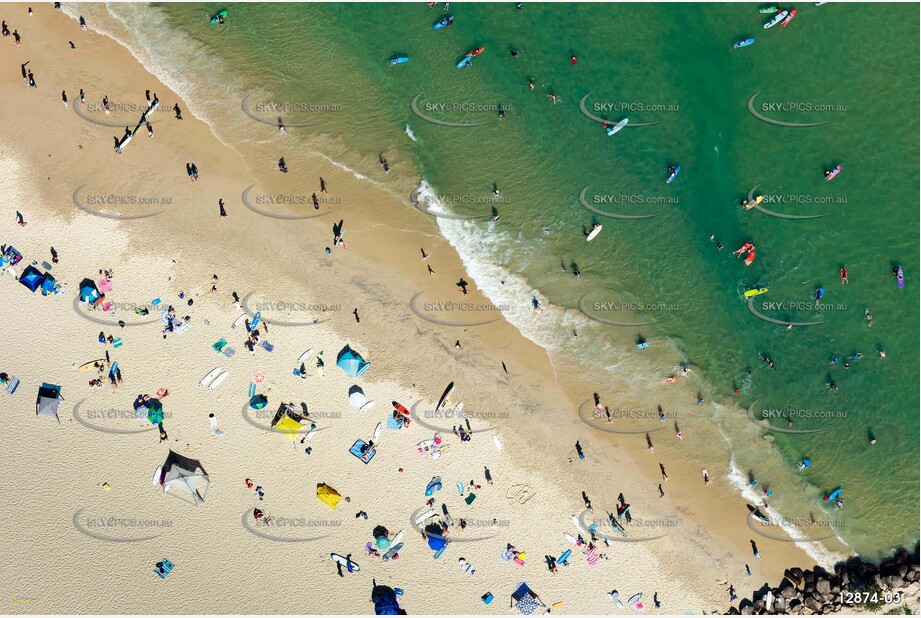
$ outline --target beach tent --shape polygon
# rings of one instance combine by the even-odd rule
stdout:
[[[400,608],[395,590],[389,586],[377,585],[376,580],[372,580],[373,584],[371,599],[375,606],[375,615],[406,615],[406,611]]]
[[[100,293],[92,279],[86,278],[80,282],[80,301],[93,304],[101,297]]]
[[[319,483],[317,486],[317,492],[316,494],[318,499],[328,505],[330,508],[335,509],[338,502],[342,499],[340,494],[335,489],[324,483]]]
[[[147,419],[151,424],[158,425],[163,422],[164,418],[162,403],[159,399],[153,398],[149,398],[144,406],[147,410]]]
[[[31,266],[26,267],[20,276],[19,281],[33,292],[41,286],[44,280],[44,277],[39,270],[30,265]]]
[[[185,501],[198,505],[203,503],[210,485],[209,477],[201,464],[198,460],[185,457],[170,450],[167,459],[161,467],[158,480],[164,491]]]
[[[54,417],[60,423],[58,412],[59,403],[61,399],[61,386],[45,383],[43,383],[38,392],[36,407],[36,416],[41,415],[46,415]]]
[[[349,402],[352,407],[359,408],[366,403],[367,399],[362,389],[357,385],[353,385],[349,390]]]
[[[366,362],[358,353],[352,350],[349,346],[345,346],[339,353],[337,357],[337,366],[343,370],[349,377],[357,377],[363,375],[370,367],[370,363]]]
[[[256,394],[250,399],[249,406],[252,408],[257,410],[265,408],[268,402],[267,396],[260,394]]]
[[[546,607],[537,594],[531,590],[527,583],[521,582],[511,596],[511,602],[510,607],[515,607],[521,614],[528,615],[532,614],[541,607]]]
[[[47,295],[53,293],[54,289],[55,279],[49,272],[44,272],[41,288],[42,295]]]
[[[286,414],[284,414],[274,426],[276,430],[282,433],[292,440],[296,440],[298,433],[301,429],[301,424]]]

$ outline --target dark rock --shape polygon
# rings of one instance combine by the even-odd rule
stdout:
[[[784,576],[798,588],[801,587],[803,580],[803,569],[796,567],[785,570]]]
[[[765,602],[763,598],[759,598],[754,601],[753,605],[753,609],[754,613],[760,613],[765,606]]]
[[[788,600],[794,598],[796,595],[796,589],[793,584],[793,583],[786,579],[784,579],[781,585],[779,592],[779,596],[783,598]]]
[[[831,591],[831,586],[828,580],[823,578],[816,581],[816,591],[820,593],[823,597],[829,595]]]
[[[813,613],[820,612],[822,608],[822,604],[817,600],[813,597],[809,596],[811,597],[806,598],[804,602],[805,607],[809,609]]]
[[[904,582],[900,577],[893,575],[889,576],[882,577],[882,583],[887,589],[892,590],[896,590],[904,586]]]
[[[803,576],[804,584],[808,585],[814,583],[815,579],[814,573],[810,570],[805,570]]]
[[[752,615],[753,611],[753,610],[752,606],[747,606],[740,609],[740,614],[743,615]]]
[[[787,605],[786,600],[782,597],[776,597],[773,604],[773,609],[774,613],[785,613]]]

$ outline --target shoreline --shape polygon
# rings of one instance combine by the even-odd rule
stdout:
[[[284,277],[288,280],[281,286],[290,299],[299,299],[300,277],[284,268],[267,268],[265,264],[239,262],[239,249],[256,240],[256,246],[271,246],[276,243],[276,261],[280,264],[290,261],[295,248],[302,245],[305,235],[314,246],[312,250],[320,254],[319,260],[304,255],[303,265],[329,275],[323,281],[311,280],[311,288],[316,296],[325,300],[326,295],[332,296],[341,285],[337,281],[346,281],[357,291],[355,295],[367,301],[379,299],[381,310],[363,315],[360,325],[364,333],[354,345],[363,351],[370,350],[369,358],[375,366],[368,379],[377,380],[382,375],[391,386],[385,390],[400,390],[402,397],[417,397],[406,386],[414,383],[415,379],[405,366],[409,353],[394,353],[390,359],[384,351],[388,349],[396,350],[406,336],[389,331],[396,323],[416,320],[405,305],[394,302],[395,298],[410,298],[426,278],[419,275],[410,278],[405,274],[419,269],[418,257],[411,259],[407,250],[406,255],[395,256],[391,246],[405,244],[410,247],[426,244],[433,247],[431,261],[441,283],[450,286],[441,273],[450,273],[454,276],[466,276],[459,258],[451,252],[447,242],[432,231],[434,225],[428,226],[398,200],[388,200],[374,193],[379,188],[371,189],[349,180],[347,171],[336,171],[328,175],[324,169],[318,174],[331,180],[330,185],[345,204],[375,203],[374,216],[361,217],[350,213],[346,218],[348,250],[344,256],[335,248],[328,258],[316,250],[331,241],[321,229],[327,225],[308,221],[304,227],[308,230],[278,229],[277,222],[267,222],[246,212],[242,206],[224,198],[232,208],[230,221],[242,217],[248,224],[247,229],[226,235],[222,240],[226,246],[212,248],[214,261],[204,265],[191,258],[196,276],[190,277],[185,273],[186,281],[196,280],[206,300],[208,272],[230,271],[234,274],[230,284],[269,277],[276,283]],[[504,319],[494,325],[466,333],[461,354],[457,355],[452,351],[454,335],[447,331],[414,322],[416,337],[432,335],[435,340],[429,351],[441,360],[442,370],[441,381],[425,384],[426,398],[430,401],[437,398],[438,392],[454,372],[466,377],[464,390],[471,390],[475,386],[490,389],[478,398],[483,401],[503,402],[525,419],[515,424],[509,421],[502,434],[508,444],[508,434],[516,432],[533,439],[517,446],[515,450],[502,456],[517,460],[513,465],[514,474],[527,478],[541,478],[541,472],[559,472],[552,463],[547,470],[539,471],[529,467],[529,462],[547,460],[549,454],[559,460],[564,459],[571,446],[567,445],[548,451],[548,446],[567,428],[535,423],[541,406],[550,401],[552,408],[574,409],[575,392],[560,392],[556,385],[547,385],[541,376],[556,374],[546,352],[535,344],[528,341]],[[174,230],[164,239],[173,245],[177,255],[192,254],[204,239],[212,238],[211,226],[202,222],[203,217],[215,216],[217,194],[229,195],[225,190],[225,186],[247,186],[249,181],[243,182],[241,178],[252,176],[254,182],[263,186],[279,184],[267,178],[268,172],[255,173],[240,154],[229,146],[235,157],[225,156],[221,147],[204,148],[214,136],[210,127],[201,127],[202,122],[187,112],[182,139],[182,155],[189,154],[200,163],[203,172],[201,183],[182,193],[188,196],[188,206],[207,201],[208,206],[199,208],[198,221],[188,221],[188,225]],[[614,464],[620,470],[627,469],[633,471],[629,476],[639,480],[632,482],[618,482],[635,488],[648,485],[651,496],[642,498],[649,503],[655,503],[651,492],[655,485],[648,472],[640,472],[636,462],[642,455],[642,447],[629,446],[621,456],[614,445],[607,445],[597,450],[593,445],[590,464],[595,477],[589,485],[589,496],[608,494],[610,489],[591,489],[610,485],[603,472]],[[709,553],[715,557],[722,552],[722,560],[739,560],[744,554],[740,553],[745,541],[737,536],[740,527],[734,528],[721,521],[721,533],[734,537],[729,541],[735,548],[735,557],[730,559],[731,553],[721,551],[724,541],[711,531],[706,531],[692,522],[695,539],[688,539],[687,546]],[[100,50],[96,54],[118,56],[121,69],[127,73],[118,81],[124,92],[141,92],[145,83],[138,85],[137,68],[122,57],[128,52],[111,40],[100,38],[92,45]],[[792,566],[807,566],[809,561],[799,549],[785,548],[762,561],[762,570],[755,569],[759,578],[778,579],[777,574]],[[667,456],[662,460],[668,463],[672,481],[667,502],[671,505],[672,488],[681,483],[683,489],[676,492],[678,499],[699,504],[700,488],[696,491],[690,489],[700,479],[698,470],[673,472],[681,462],[680,456],[670,460]],[[568,491],[561,494],[558,485],[573,490],[580,486],[580,481],[574,477],[581,474],[573,468],[565,474],[569,477],[565,483],[559,477],[548,483],[550,493],[570,502],[562,510],[549,508],[542,515],[567,518],[566,507],[578,503],[578,492]],[[156,145],[157,153],[154,158],[158,161],[170,161],[181,166],[181,159],[177,157],[176,135],[164,129],[153,142],[138,145],[138,150]],[[483,367],[485,358],[495,374],[503,358],[512,358],[513,375],[507,380],[517,396],[509,402],[510,395],[499,385],[486,385]],[[95,143],[88,154],[106,162],[112,155],[104,148],[97,147],[105,141],[94,135],[91,139],[86,132],[85,137]],[[343,342],[352,340],[346,334],[342,321],[350,321],[352,317],[340,313],[332,317],[340,332],[336,337],[326,336]],[[36,243],[27,239],[34,228],[25,228],[16,244],[18,248],[30,247],[29,256],[37,255]],[[74,222],[83,217],[67,206],[59,209],[52,207],[59,217],[71,217]],[[159,224],[138,221],[138,227],[148,235],[155,234]],[[132,265],[129,260],[126,266],[116,267],[116,271],[125,270],[138,274],[143,273],[144,265]],[[663,560],[662,556],[649,557],[656,551],[634,552],[638,560]],[[711,518],[725,511],[718,505],[712,510],[702,509],[703,519]],[[490,301],[475,288],[471,295],[471,302],[486,303]],[[498,341],[507,342],[508,351],[498,353],[488,344]],[[215,307],[213,311],[220,313],[225,324],[234,312],[232,308],[219,309]],[[228,276],[221,272],[221,299],[226,299]],[[138,239],[129,232],[125,234],[127,247],[138,247]],[[590,610],[605,607],[606,600],[593,600],[585,607]],[[588,434],[579,426],[575,428],[564,432],[570,437]],[[418,371],[436,371],[427,363],[419,363],[414,374],[419,375]],[[682,582],[682,594],[690,594],[692,579]],[[699,602],[715,604],[716,596],[709,592]],[[721,483],[721,495],[731,497],[735,492]],[[58,191],[56,195],[49,196],[49,202],[62,203],[61,194],[65,191]],[[722,475],[716,473],[718,466],[711,466],[711,478],[722,481]],[[69,29],[67,25],[48,26],[50,32]],[[399,240],[379,241],[386,234],[393,238],[397,236],[395,229],[399,231]],[[369,264],[378,269],[376,277],[367,275]],[[680,579],[682,568],[671,565],[676,577]],[[537,577],[534,573],[541,565],[533,565],[527,577]],[[281,327],[287,337],[288,329],[276,325],[271,327],[276,334]],[[114,236],[121,231],[120,224],[110,228]],[[210,173],[211,169],[222,169],[221,174],[216,178]],[[153,188],[162,185],[155,179],[147,178]],[[68,295],[73,291],[75,273],[70,273],[71,286]],[[340,218],[331,207],[329,220]],[[172,266],[161,267],[163,275],[172,271]],[[289,193],[297,191],[296,183],[290,183]],[[487,443],[477,453],[484,456],[483,449],[493,448]],[[279,318],[272,316],[266,318],[270,325]],[[556,421],[564,426],[566,419],[561,415]],[[181,177],[172,176],[171,182],[181,182]],[[712,576],[716,579],[719,569],[712,569]],[[125,156],[138,157],[130,149]],[[487,560],[486,553],[478,559],[482,563]],[[368,325],[377,332],[368,335]],[[111,74],[117,74],[118,70],[107,67]],[[442,291],[440,298],[453,296]],[[611,504],[604,506],[613,507],[613,498],[607,497]],[[673,507],[675,512],[683,512],[681,507]],[[142,80],[149,85],[151,78],[146,77]],[[172,95],[167,102],[180,99]],[[616,556],[620,547],[611,549]],[[229,410],[222,413],[225,418],[229,417]],[[479,404],[488,409],[493,404]],[[636,494],[638,489],[631,489],[629,494]],[[180,352],[177,346],[172,348],[176,354]],[[537,545],[537,537],[533,537],[532,544]],[[36,159],[31,167],[39,167]],[[163,142],[169,145],[165,148],[160,147]],[[239,289],[241,297],[247,293]],[[345,302],[334,303],[345,307]],[[329,365],[328,372],[336,370]],[[427,383],[431,375],[425,374]],[[565,525],[565,521],[558,521],[559,525]],[[31,19],[38,21],[39,14]],[[88,224],[84,221],[82,225],[86,229]],[[742,502],[735,501],[741,509]],[[87,264],[83,264],[83,270],[87,270]],[[513,400],[521,398],[517,405]],[[137,165],[135,157],[131,164]],[[531,476],[522,476],[525,471]],[[160,256],[165,264],[165,256]],[[379,280],[387,280],[383,285]]]

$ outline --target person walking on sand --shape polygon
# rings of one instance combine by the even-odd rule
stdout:
[[[757,547],[756,542],[752,539],[750,539],[751,547],[752,545],[753,554],[756,558],[760,559],[761,557],[760,553]]]
[[[493,481],[490,470],[489,471],[488,467],[484,466],[484,472],[485,478],[488,484],[492,485]]]
[[[591,502],[585,491],[583,489],[582,494],[582,496],[586,510],[592,511],[592,507]]]
[[[69,108],[66,92],[65,90],[62,90],[62,101],[65,108]]]
[[[79,23],[81,27],[82,30],[86,31],[87,29],[86,22],[83,16],[81,14],[79,17]]]
[[[15,43],[17,47],[21,47],[21,37],[18,32],[17,30],[14,30],[12,34],[14,38]]]
[[[435,275],[435,273],[431,267],[431,265],[427,265],[428,273],[430,275]]]
[[[661,482],[659,485],[658,483],[658,490],[660,497],[660,499],[664,497],[665,493],[663,489]]]
[[[708,470],[707,469],[703,469],[702,471],[702,475],[705,483],[705,485],[709,485],[710,482]]]
[[[16,216],[17,224],[23,227],[27,224],[26,223],[22,214],[17,209],[16,214]]]
[[[149,121],[145,121],[145,124],[148,134],[149,139],[154,137],[153,127]]]
[[[356,321],[356,323],[360,323],[360,319],[357,308],[354,308],[353,310],[353,314]]]
[[[661,463],[659,463],[660,470],[662,477],[664,481],[668,481],[668,476],[665,469],[664,465]]]
[[[220,217],[226,217],[227,213],[225,209],[223,200],[219,198],[219,213]]]
[[[21,68],[22,76],[24,83],[28,84],[29,83],[28,76],[28,72],[26,68],[26,66],[32,61],[28,61],[22,64],[21,63]]]
[[[34,77],[34,74],[29,69],[28,75],[28,79],[29,87],[37,89],[37,84]]]
[[[180,121],[183,120],[182,116],[182,112],[177,102],[176,104],[174,104],[173,110],[175,114],[175,119]]]
[[[50,251],[52,258],[52,263],[58,263],[58,260],[59,261],[57,252],[53,246],[50,247]]]
[[[85,96],[84,90],[81,87],[79,91],[80,102],[81,104],[86,105]]]

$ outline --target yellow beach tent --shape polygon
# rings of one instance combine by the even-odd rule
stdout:
[[[329,506],[330,508],[335,509],[336,506],[342,498],[340,494],[335,489],[324,483],[317,484],[317,498]]]
[[[275,424],[275,429],[290,438],[292,441],[297,439],[298,433],[301,429],[301,424],[286,414],[283,414],[280,420]]]

